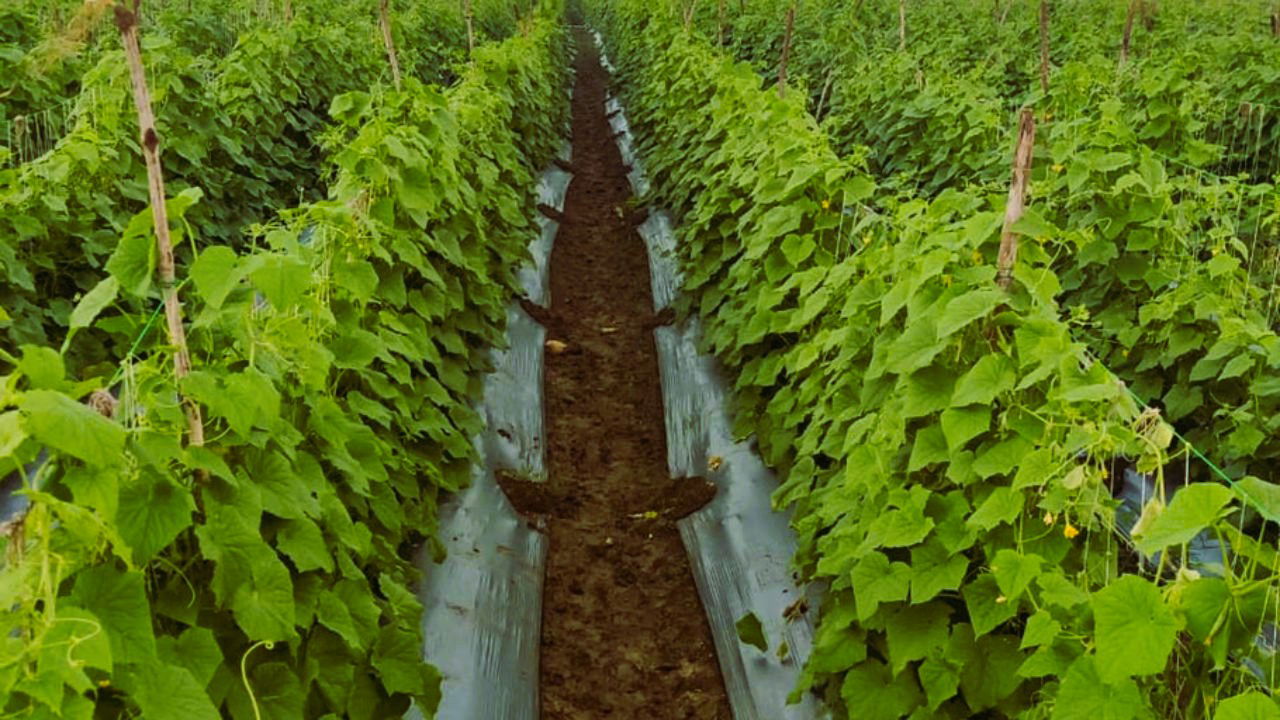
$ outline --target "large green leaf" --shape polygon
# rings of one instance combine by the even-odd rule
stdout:
[[[70,598],[79,606],[91,609],[101,623],[110,643],[112,657],[116,663],[146,663],[156,656],[156,644],[151,619],[150,604],[147,597],[142,573],[136,571],[122,572],[109,565],[99,565],[84,569],[76,575]]]
[[[1280,720],[1280,713],[1275,700],[1258,691],[1252,691],[1223,700],[1219,705],[1214,714],[1214,720]]]
[[[1051,720],[1132,720],[1149,717],[1136,684],[1128,678],[1122,678],[1116,682],[1104,682],[1097,669],[1094,657],[1085,654],[1075,661],[1063,679],[1056,700]]]
[[[984,355],[957,383],[951,402],[952,407],[958,407],[975,404],[987,405],[992,403],[998,394],[1013,389],[1017,377],[1013,361],[1006,356],[997,354]]]
[[[93,465],[106,466],[121,464],[126,434],[124,428],[104,417],[92,409],[60,393],[47,390],[36,390],[23,394],[20,404],[26,431],[42,443]]]
[[[1097,673],[1107,683],[1120,684],[1133,675],[1151,675],[1164,670],[1180,629],[1172,611],[1165,603],[1160,590],[1148,580],[1136,575],[1125,575],[1097,592],[1092,597],[1095,625],[1095,639],[1097,650]]]
[[[133,551],[134,562],[143,565],[168,544],[182,531],[190,526],[195,504],[190,490],[175,484],[172,480],[149,469],[144,469],[137,476],[122,481],[119,490],[119,502],[116,517],[117,528],[121,536]]]
[[[197,291],[207,304],[214,309],[221,307],[226,297],[242,278],[238,257],[233,250],[225,246],[218,245],[209,247],[202,251],[190,268],[189,275],[194,283]]]
[[[941,602],[931,602],[926,604],[901,606],[886,616],[885,622],[889,654],[893,674],[898,674],[912,661],[924,659],[932,650],[945,644],[949,636],[951,607]]]
[[[1223,510],[1235,497],[1229,488],[1213,483],[1193,483],[1182,488],[1175,494],[1169,506],[1159,513],[1148,525],[1134,533],[1135,546],[1143,553],[1150,554],[1172,545],[1186,543],[1218,519]]]
[[[204,689],[185,667],[161,664],[156,662],[138,671],[132,678],[137,687],[133,695],[147,720],[222,720],[219,712]]]

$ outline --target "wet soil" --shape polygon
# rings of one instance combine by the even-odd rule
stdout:
[[[592,42],[579,30],[576,89],[573,106],[573,177],[551,260],[552,307],[537,318],[548,328],[545,379],[545,409],[548,438],[548,481],[534,484],[506,475],[499,480],[519,512],[546,518],[550,542],[543,606],[541,666],[541,717],[545,720],[729,720],[730,712],[709,629],[675,522],[713,498],[715,488],[701,479],[672,480],[668,475],[661,392],[652,328],[666,319],[653,314],[646,250],[634,227],[637,221],[624,166],[604,113],[606,78]]]

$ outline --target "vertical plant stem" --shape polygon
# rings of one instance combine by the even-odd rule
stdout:
[[[1035,135],[1035,123],[1033,111],[1029,108],[1024,108],[1020,114],[1017,146],[1015,152],[1009,196],[1005,214],[998,259],[996,283],[1003,289],[1008,290],[1011,283],[1013,269],[1016,262],[1018,247],[1018,239],[1013,227],[1023,215],[1024,211],[1033,153]]]
[[[174,348],[175,377],[180,380],[189,374],[191,366],[181,307],[175,285],[175,265],[167,213],[166,198],[157,131],[142,59],[138,34],[138,0],[135,0],[132,12],[121,3],[114,6],[116,24],[120,31],[130,73],[133,94],[139,122],[141,145],[147,171],[149,196],[152,209],[158,254],[158,269],[170,342]],[[193,446],[204,445],[204,429],[199,405],[189,398],[183,397],[189,428],[189,443]]]
[[[393,37],[388,5],[390,0],[380,0],[379,13],[379,20],[385,45],[388,55],[393,77],[394,84],[397,89],[401,89],[401,75]]]
[[[794,1],[788,9],[785,21],[785,27],[782,51],[779,67],[777,84],[779,97],[784,97],[787,84],[787,69],[790,53],[796,8]]]
[[[1049,89],[1049,72],[1050,68],[1049,47],[1049,23],[1050,17],[1049,0],[1041,0],[1039,16],[1040,46],[1040,77],[1042,93],[1047,94]]]

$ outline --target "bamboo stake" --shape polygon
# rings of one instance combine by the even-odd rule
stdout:
[[[398,91],[401,87],[401,75],[393,38],[388,6],[390,0],[380,0],[379,19],[385,46],[387,50],[392,71],[394,84]]]
[[[133,94],[139,122],[141,145],[148,176],[149,197],[152,209],[158,254],[158,269],[170,342],[174,348],[175,377],[180,380],[189,375],[191,366],[181,307],[175,285],[175,264],[167,214],[166,198],[157,131],[141,54],[138,33],[138,14],[139,0],[134,0],[132,12],[121,3],[114,6],[115,21],[121,33],[131,79]],[[184,397],[183,402],[189,426],[189,444],[201,447],[204,443],[204,431],[200,406],[191,399]]]
[[[782,51],[778,73],[778,94],[780,98],[785,96],[787,81],[787,69],[792,39],[796,6],[794,1],[789,8],[786,16],[784,37]]]
[[[1143,0],[1131,0],[1127,13],[1123,33],[1120,57],[1120,65],[1123,66],[1127,63],[1130,50],[1133,24],[1138,10]]]
[[[900,50],[905,52],[906,46],[906,0],[899,0],[899,28]]]
[[[1049,0],[1041,0],[1039,18],[1040,42],[1040,76],[1042,93],[1047,94],[1049,89],[1049,67],[1050,63],[1049,56]]]
[[[1035,131],[1034,112],[1029,108],[1023,108],[1019,119],[1018,142],[1016,147],[1009,195],[1002,232],[997,267],[997,284],[1003,289],[1008,290],[1011,282],[1013,269],[1016,262],[1018,246],[1017,234],[1011,229],[1021,218],[1025,209],[1025,202],[1033,154]]]
[[[725,44],[726,9],[726,0],[719,0],[718,7],[718,45],[722,48]]]
[[[464,0],[464,14],[467,32],[468,48],[468,57],[470,60],[474,53],[475,45],[473,18],[473,11],[472,0]]]

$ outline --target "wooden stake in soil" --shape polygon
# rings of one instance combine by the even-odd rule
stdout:
[[[387,50],[395,86],[398,91],[401,87],[401,78],[397,55],[394,44],[388,6],[390,0],[380,0],[379,19],[385,46]]]
[[[785,96],[787,80],[787,69],[792,39],[796,6],[794,1],[789,8],[786,16],[784,38],[778,74],[778,94],[780,98]]]
[[[906,0],[899,0],[899,28],[900,50],[905,52],[906,46]]]
[[[1123,32],[1120,56],[1120,65],[1123,66],[1127,63],[1130,50],[1133,25],[1137,12],[1142,4],[1142,0],[1131,0],[1127,13]]]
[[[1042,93],[1048,94],[1049,87],[1049,0],[1041,0],[1039,18],[1040,42],[1040,76]]]
[[[293,18],[292,0],[284,0],[283,10],[285,23],[291,23]]]
[[[1017,235],[1012,228],[1021,218],[1025,209],[1025,202],[1033,154],[1035,131],[1034,112],[1029,108],[1023,108],[1019,120],[1018,141],[1015,153],[1009,197],[1005,215],[998,258],[996,282],[1001,288],[1007,290],[1011,283],[1013,269],[1017,258],[1018,242]]]
[[[467,30],[468,50],[468,59],[471,59],[474,52],[475,45],[473,21],[473,11],[472,0],[464,0],[464,16]]]
[[[719,0],[718,7],[718,45],[722,48],[725,44],[726,6],[726,0]]]
[[[1277,3],[1274,7],[1270,17],[1272,33],[1274,37],[1280,37],[1280,3]]]
[[[175,286],[175,265],[167,214],[166,197],[155,120],[143,66],[138,35],[138,12],[139,0],[134,0],[132,12],[121,3],[114,6],[116,24],[120,31],[130,73],[134,99],[139,121],[141,144],[148,176],[149,197],[152,209],[158,254],[158,269],[170,342],[174,347],[175,376],[180,380],[189,374],[191,365],[181,307]],[[192,446],[201,446],[205,442],[200,406],[189,398],[183,398],[189,429],[189,441]]]

